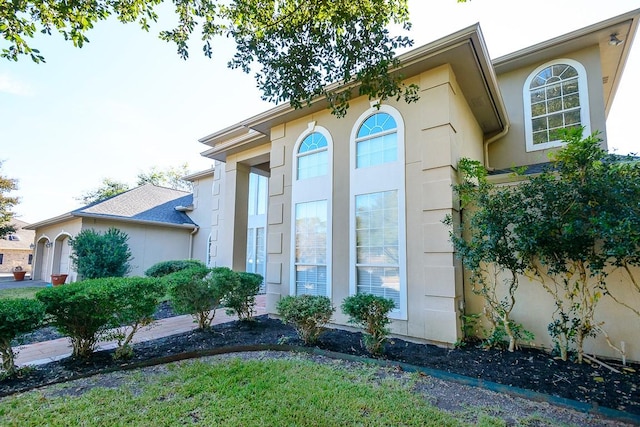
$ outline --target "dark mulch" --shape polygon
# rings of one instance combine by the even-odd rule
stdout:
[[[390,361],[398,361],[508,385],[606,407],[640,415],[640,366],[632,366],[637,372],[618,374],[598,365],[578,364],[557,360],[538,350],[528,349],[512,353],[496,350],[486,350],[473,346],[456,349],[448,349],[435,346],[409,342],[399,339],[392,339],[386,345],[384,357]],[[64,360],[37,367],[22,378],[0,380],[0,394],[12,393],[23,389],[56,380],[62,380],[76,375],[89,373],[163,356],[174,355],[189,351],[213,349],[228,346],[260,344],[279,344],[302,345],[293,329],[276,320],[261,316],[254,322],[232,322],[216,326],[210,332],[194,331],[134,345],[135,356],[125,363],[113,361],[111,351],[98,352],[88,361]],[[320,337],[318,348],[353,355],[368,356],[361,343],[362,334],[340,330],[331,330]]]

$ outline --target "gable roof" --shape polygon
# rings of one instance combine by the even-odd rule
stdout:
[[[479,24],[475,24],[450,35],[397,56],[401,66],[391,73],[401,73],[405,80],[423,72],[445,64],[450,64],[457,78],[457,82],[481,128],[487,140],[508,128],[508,116],[502,98],[496,77]],[[275,126],[297,119],[327,108],[328,104],[325,97],[317,97],[309,106],[296,110],[287,102],[248,119],[199,139],[199,142],[212,147],[200,154],[206,157],[225,162],[227,155],[252,148],[268,142],[271,129]],[[339,88],[341,84],[332,84],[328,90]]]
[[[26,229],[35,229],[45,225],[49,225],[75,218],[98,218],[119,221],[175,227],[188,228],[192,229],[198,227],[185,212],[176,210],[176,207],[192,205],[193,199],[193,194],[178,190],[147,184],[103,200],[98,201],[57,217],[52,218],[36,223],[28,225]]]
[[[501,74],[520,67],[545,62],[551,57],[561,57],[565,54],[591,46],[598,46],[600,53],[600,62],[603,80],[603,92],[605,104],[605,115],[608,116],[610,110],[640,21],[640,8],[631,11],[529,47],[498,58],[493,61],[496,73]],[[616,37],[621,43],[611,43],[612,36]]]

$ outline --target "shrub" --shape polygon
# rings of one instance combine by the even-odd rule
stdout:
[[[197,322],[200,329],[207,329],[211,326],[217,306],[219,305],[223,295],[223,291],[220,286],[216,275],[224,274],[221,270],[227,270],[233,273],[230,269],[222,267],[211,270],[203,266],[196,266],[173,273],[165,277],[166,282],[168,286],[168,292],[171,298],[173,306],[178,313],[191,314]]]
[[[0,355],[2,359],[2,368],[7,376],[12,376],[16,373],[15,358],[16,354],[11,347],[11,341],[21,335],[36,329],[42,324],[45,315],[44,308],[41,302],[31,299],[0,299]]]
[[[317,342],[319,335],[324,331],[324,327],[329,321],[335,310],[331,305],[330,299],[325,296],[303,295],[299,296],[287,296],[279,300],[277,304],[277,310],[284,323],[292,325],[305,344],[312,344]]]
[[[168,275],[188,268],[195,267],[206,267],[201,261],[189,259],[190,260],[173,260],[160,262],[155,264],[145,271],[145,275],[151,277],[163,277]]]
[[[104,279],[110,286],[113,300],[115,304],[111,326],[115,329],[108,333],[110,337],[117,340],[118,344],[114,357],[115,359],[127,358],[133,355],[130,343],[136,333],[141,329],[152,324],[154,320],[153,315],[159,302],[166,292],[164,284],[161,280],[147,278],[131,277],[129,278],[122,278]]]
[[[94,279],[74,283],[58,287],[46,288],[36,294],[36,298],[44,304],[46,313],[52,317],[51,324],[59,331],[70,338],[73,349],[72,356],[78,358],[86,358],[90,356],[99,340],[113,323],[113,316],[116,306],[109,282],[99,279]]]
[[[130,268],[129,262],[132,258],[127,242],[128,238],[127,234],[115,228],[111,228],[103,234],[91,229],[82,230],[75,238],[70,239],[70,243],[73,249],[71,259],[74,267],[82,279],[90,279],[106,277],[123,277],[129,272]]]
[[[224,290],[224,297],[223,301],[226,308],[226,313],[230,315],[236,314],[241,321],[252,320],[255,306],[255,298],[259,291],[264,278],[260,274],[245,272],[234,273],[236,278],[230,276],[224,277],[224,283],[221,283]]]
[[[376,355],[381,354],[383,349],[383,345],[390,331],[386,327],[390,322],[388,316],[389,312],[395,308],[395,304],[392,300],[370,294],[361,293],[345,298],[341,307],[343,312],[350,317],[349,323],[355,324],[365,329],[364,343],[366,348],[371,354]]]

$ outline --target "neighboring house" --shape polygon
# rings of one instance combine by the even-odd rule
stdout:
[[[544,163],[548,152],[562,144],[553,139],[553,129],[570,126],[584,126],[586,132],[600,131],[606,147],[606,122],[638,23],[640,9],[493,60],[489,56],[478,24],[399,56],[405,83],[420,85],[420,100],[410,104],[387,99],[379,105],[362,96],[351,101],[348,115],[340,120],[329,113],[325,99],[318,99],[311,107],[295,110],[284,104],[200,139],[209,148],[201,154],[216,161],[210,196],[211,219],[209,264],[243,270],[252,265],[266,264],[267,311],[276,314],[276,303],[282,296],[306,294],[327,295],[338,308],[346,296],[365,291],[393,299],[396,303],[391,329],[394,334],[453,345],[461,336],[460,314],[482,311],[478,298],[470,292],[442,220],[448,215],[459,221],[459,204],[451,190],[457,179],[456,165],[461,156],[479,160],[490,170]],[[553,305],[539,288],[522,286],[524,294],[513,318],[534,329],[539,344],[550,346],[545,330]],[[614,339],[627,341],[628,359],[640,360],[640,337],[637,320],[631,317],[610,334]],[[600,338],[589,344],[588,351],[612,355]],[[612,316],[625,316],[603,302],[605,321]],[[347,318],[337,310],[333,323],[347,326]]]
[[[77,274],[73,269],[70,257],[72,251],[68,241],[84,229],[92,229],[103,232],[114,226],[129,236],[128,244],[133,256],[130,275],[143,276],[145,270],[157,262],[175,259],[186,259],[194,257],[194,239],[200,228],[187,214],[193,207],[193,194],[181,191],[147,184],[101,201],[97,202],[59,216],[26,226],[26,230],[35,230],[35,254],[32,277],[36,280],[49,281],[52,274],[68,274],[67,282],[77,281]],[[200,257],[204,259],[204,252]]]
[[[15,219],[11,221],[16,230],[14,233],[9,234],[0,240],[0,273],[11,273],[14,268],[20,266],[24,271],[31,272],[31,266],[33,258],[33,250],[31,246],[34,241],[34,232],[24,228],[28,223]]]

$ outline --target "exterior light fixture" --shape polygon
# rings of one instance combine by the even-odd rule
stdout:
[[[52,242],[48,242],[44,245],[48,248],[49,248],[53,246],[53,243]]]
[[[623,40],[618,39],[617,34],[618,36],[618,33],[614,33],[610,35],[609,45],[613,46],[617,46],[623,43]]]
[[[35,248],[35,244],[33,243],[32,242],[29,246],[29,248],[33,250]]]

